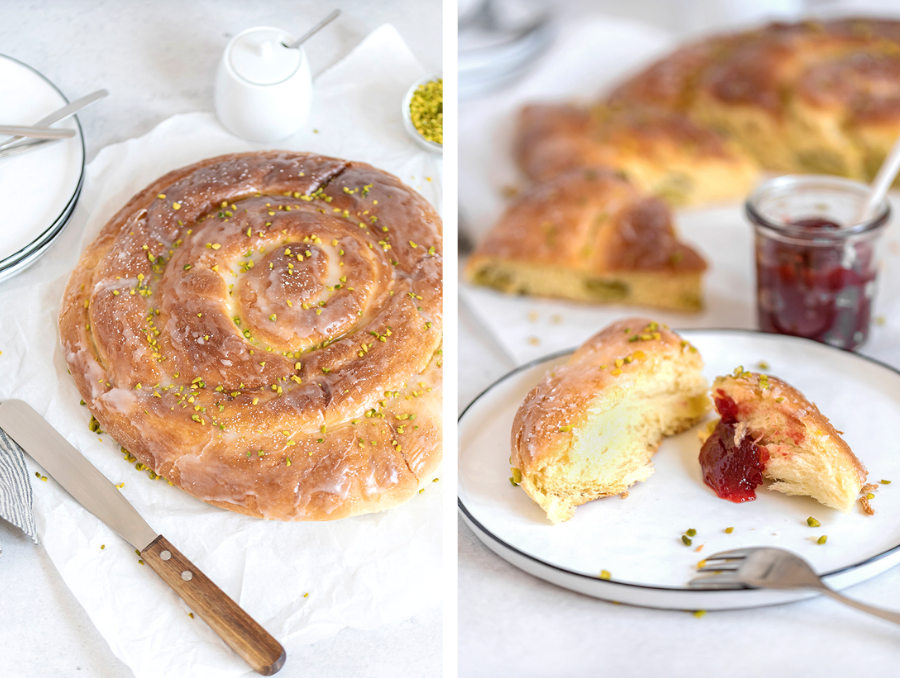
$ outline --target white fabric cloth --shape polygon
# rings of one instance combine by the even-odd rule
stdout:
[[[6,520],[20,529],[37,544],[37,531],[32,510],[33,500],[29,474],[25,464],[24,455],[21,448],[0,428],[0,517]]]
[[[441,483],[435,483],[409,503],[385,513],[326,523],[280,523],[251,519],[206,505],[162,481],[153,481],[124,461],[114,440],[88,431],[89,415],[66,368],[59,345],[56,321],[64,285],[83,247],[128,198],[164,172],[218,154],[264,148],[228,135],[211,114],[195,113],[172,117],[144,136],[105,148],[87,168],[84,191],[69,226],[47,255],[31,269],[4,284],[0,297],[1,397],[25,399],[114,483],[125,482],[124,495],[147,521],[177,547],[284,645],[290,662],[293,650],[349,627],[364,629],[401,621],[440,604],[441,534]],[[139,564],[133,548],[75,502],[52,479],[34,489],[37,532],[60,573],[112,649],[139,676],[236,676],[255,675],[201,620],[189,618],[186,606],[150,569]],[[425,74],[395,30],[389,24],[374,31],[342,61],[317,78],[313,112],[302,132],[269,147],[312,151],[369,163],[394,173],[441,209],[442,166],[440,157],[421,150],[404,132],[400,105],[409,86]],[[31,474],[38,467],[28,459]]]

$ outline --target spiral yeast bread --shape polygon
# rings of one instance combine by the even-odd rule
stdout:
[[[385,509],[409,499],[438,472],[441,456],[442,225],[431,205],[395,177],[365,164],[301,153],[269,152],[215,157],[166,174],[130,200],[87,247],[69,281],[61,306],[60,331],[65,357],[85,401],[104,429],[147,466],[201,500],[248,515],[285,520],[328,520]]]
[[[641,194],[658,196],[673,204],[697,204],[745,197],[759,177],[759,170],[837,174],[870,181],[900,133],[900,21],[850,18],[822,22],[778,23],[743,32],[709,37],[680,48],[631,77],[591,107],[569,104],[533,104],[520,110],[513,145],[516,159],[526,177],[533,181],[509,207],[468,264],[470,281],[510,292],[545,295],[598,303],[614,302],[649,305],[677,310],[696,310],[701,306],[699,270],[672,277],[671,265],[611,279],[607,272],[629,267],[616,250],[606,249],[602,267],[568,253],[566,243],[582,241],[584,231],[570,215],[582,211],[580,202],[599,198],[556,189],[580,168],[595,173],[600,167],[620,172]],[[566,215],[566,219],[525,220],[521,204],[539,194],[547,212]],[[524,235],[514,242],[547,239],[548,246],[533,248],[497,246],[509,237],[513,220]],[[655,234],[652,220],[632,220],[635,240],[653,241]],[[605,247],[601,237],[585,244],[592,253]]]

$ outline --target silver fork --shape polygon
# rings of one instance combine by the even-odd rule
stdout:
[[[737,585],[751,588],[788,589],[805,589],[817,591],[847,605],[890,621],[900,624],[900,614],[865,604],[849,598],[828,587],[805,560],[787,550],[765,547],[757,547],[732,550],[715,554],[706,558],[707,564],[698,571],[708,573],[689,581],[690,587],[712,589],[733,588]],[[712,564],[708,561],[721,561]]]

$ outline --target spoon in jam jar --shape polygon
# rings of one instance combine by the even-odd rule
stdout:
[[[881,204],[900,169],[900,137],[898,137],[879,169],[871,185],[870,193],[859,215],[857,223],[862,223],[872,218],[876,207]]]

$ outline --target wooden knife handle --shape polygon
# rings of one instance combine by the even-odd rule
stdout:
[[[140,553],[143,559],[217,634],[259,674],[268,676],[276,673],[283,667],[286,657],[283,647],[263,628],[194,565],[161,534]]]

